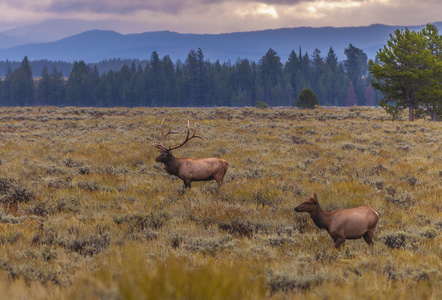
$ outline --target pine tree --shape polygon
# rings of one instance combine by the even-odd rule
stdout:
[[[189,53],[184,66],[185,90],[185,95],[186,106],[195,106],[196,104],[197,93],[198,85],[198,63],[196,51],[192,49]]]
[[[284,67],[284,72],[288,79],[287,79],[291,86],[292,86],[293,92],[292,97],[297,98],[300,91],[299,88],[299,80],[296,75],[297,75],[298,71],[300,68],[300,63],[298,57],[295,52],[293,49]]]
[[[347,58],[344,62],[346,73],[350,80],[352,81],[353,87],[355,89],[356,99],[358,99],[360,103],[358,104],[363,104],[364,95],[367,84],[366,84],[364,79],[367,73],[367,55],[360,49],[354,46],[350,43],[348,48],[345,49],[344,52]]]
[[[47,68],[45,67],[44,67],[41,74],[41,78],[38,82],[36,93],[36,102],[38,105],[42,105],[49,104],[48,101],[51,91],[50,92],[51,86],[51,80],[50,75]]]
[[[389,113],[395,118],[400,111],[407,108],[409,109],[409,121],[414,121],[415,115],[415,109],[421,105],[420,97],[425,89],[429,88],[429,83],[433,74],[435,60],[429,48],[426,40],[422,32],[411,31],[407,28],[404,30],[397,30],[392,34],[383,49],[378,50],[376,57],[380,63],[375,63],[370,59],[368,66],[373,76],[372,83],[373,87],[381,91],[384,97],[379,103]]]
[[[428,66],[431,70],[431,76],[425,78],[425,88],[420,89],[417,93],[417,96],[422,104],[417,107],[417,115],[428,114],[434,122],[435,121],[442,117],[442,35],[440,35],[437,27],[432,24],[427,24],[425,28],[421,32],[424,38],[427,42],[427,47],[430,51],[432,60],[433,62]]]
[[[32,76],[32,70],[26,55],[21,63],[20,67],[15,70],[12,74],[11,78],[10,93],[10,99],[13,105],[24,106],[28,106],[33,104],[34,96],[34,82]]]
[[[283,65],[280,58],[277,54],[273,49],[269,49],[267,53],[259,60],[259,73],[261,86],[263,89],[264,96],[263,94],[264,102],[265,102],[272,106],[276,104],[277,98],[272,96],[272,89],[281,81],[283,72]]]
[[[58,70],[54,67],[52,72],[50,76],[50,95],[48,99],[47,100],[47,104],[50,105],[64,105],[65,97],[66,93],[65,80],[62,72]]]
[[[212,106],[212,103],[209,102],[209,92],[210,88],[209,69],[210,64],[205,61],[203,51],[199,47],[196,53],[197,63],[197,83],[195,92],[196,100],[196,106]]]
[[[149,91],[149,96],[148,98],[151,106],[164,106],[163,99],[163,72],[162,63],[156,51],[154,51],[151,56],[150,64]]]
[[[86,65],[84,61],[78,61],[80,62],[75,62],[72,70],[66,84],[66,101],[68,105],[77,106],[86,106],[89,98],[87,85],[88,77],[88,73],[90,72],[90,68]]]

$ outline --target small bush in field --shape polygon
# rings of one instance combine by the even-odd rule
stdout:
[[[416,245],[419,240],[419,238],[411,234],[401,231],[397,231],[399,232],[392,232],[381,236],[380,238],[387,247],[395,249],[413,249],[417,246]]]
[[[256,229],[256,227],[254,223],[247,219],[243,218],[232,218],[221,221],[220,221],[218,225],[221,230],[224,230],[231,234],[234,234],[247,237],[251,237]]]
[[[272,293],[281,292],[287,292],[299,290],[305,290],[311,288],[311,287],[321,283],[323,280],[323,276],[317,273],[300,275],[291,273],[284,272],[280,272],[274,273],[272,272],[266,275],[266,284]]]
[[[10,203],[26,203],[33,199],[34,199],[35,195],[33,191],[27,187],[22,185],[18,183],[11,183],[9,187],[7,192],[5,196],[5,201],[6,201]]]
[[[9,232],[5,234],[0,234],[0,245],[9,244],[13,244],[17,242],[23,235],[22,233],[14,232]]]
[[[108,233],[109,229],[103,228],[97,226],[91,231],[78,227],[72,227],[68,228],[66,232],[58,236],[57,244],[64,247],[69,250],[77,252],[83,255],[87,255],[92,256],[108,247],[110,243],[110,237]]]
[[[269,105],[266,103],[262,101],[256,101],[255,106],[257,108],[269,108]]]
[[[429,238],[433,239],[438,235],[436,230],[432,228],[428,228],[420,232],[420,234],[422,237]]]
[[[392,203],[396,206],[403,207],[409,207],[414,205],[415,204],[415,200],[409,192],[405,192],[400,190],[399,191],[394,187],[391,185],[389,185],[385,188],[386,192],[385,198],[388,203]]]
[[[125,215],[114,215],[113,220],[116,224],[120,225],[120,224],[124,223],[128,225],[131,232],[137,231],[141,231],[147,228],[160,229],[169,218],[167,212],[160,210],[153,210],[149,212],[136,212]]]
[[[299,95],[296,104],[297,107],[307,109],[314,109],[316,105],[319,105],[318,97],[316,94],[315,95],[311,89],[303,89]]]

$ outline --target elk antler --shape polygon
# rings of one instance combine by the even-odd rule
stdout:
[[[196,131],[197,125],[195,121],[195,125],[194,130],[192,137],[189,137],[190,133],[190,121],[188,121],[188,129],[186,139],[181,143],[178,146],[166,148],[164,145],[164,141],[166,136],[172,133],[177,133],[175,132],[171,132],[171,127],[165,135],[164,133],[163,124],[164,120],[163,118],[161,125],[162,136],[162,140],[161,144],[158,144],[155,139],[154,142],[154,147],[155,147],[161,151],[165,151],[165,152],[173,150],[179,148],[189,141],[190,140],[194,138],[201,138],[202,140],[202,137],[196,135]]]
[[[186,138],[180,145],[173,147],[174,148],[169,147],[169,151],[179,148],[184,145],[188,141],[194,138],[198,138],[202,139],[203,138],[194,134],[196,134],[196,130],[197,126],[196,121],[195,124],[194,131],[192,136],[189,139],[190,131],[190,122],[188,119],[188,129]]]
[[[154,138],[154,147],[155,147],[161,151],[170,151],[164,145],[164,141],[166,136],[172,133],[176,133],[171,131],[171,127],[165,135],[163,125],[165,119],[163,119],[161,123],[161,125],[162,139],[161,144],[158,144]]]

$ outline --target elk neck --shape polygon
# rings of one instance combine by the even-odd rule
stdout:
[[[315,210],[310,213],[311,217],[316,226],[321,229],[325,229],[328,230],[330,222],[330,217],[328,213],[324,212],[319,204],[318,204]]]
[[[166,163],[165,161],[165,168],[168,173],[172,175],[176,175],[178,172],[180,164],[179,159],[174,156],[171,153],[170,158]]]

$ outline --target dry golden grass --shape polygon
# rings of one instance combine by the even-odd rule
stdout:
[[[404,120],[393,122],[378,108],[318,109],[313,110],[244,108],[184,109],[116,108],[112,109],[39,107],[35,108],[0,108],[0,198],[3,205],[0,214],[0,295],[13,299],[334,299],[441,299],[442,295],[442,126],[425,120],[410,123]],[[180,157],[222,157],[231,163],[221,189],[213,182],[192,183],[192,189],[182,192],[182,181],[167,174],[162,166],[154,161],[159,152],[152,146],[153,139],[160,137],[159,125],[164,117],[166,125],[183,133],[169,136],[165,145],[178,143],[184,137],[188,120],[197,121],[199,134],[204,140],[193,140],[173,154]],[[381,213],[374,239],[375,247],[369,248],[363,240],[347,241],[342,250],[335,250],[329,234],[316,228],[307,215],[294,213],[292,209],[315,191],[324,210],[370,205]]]

